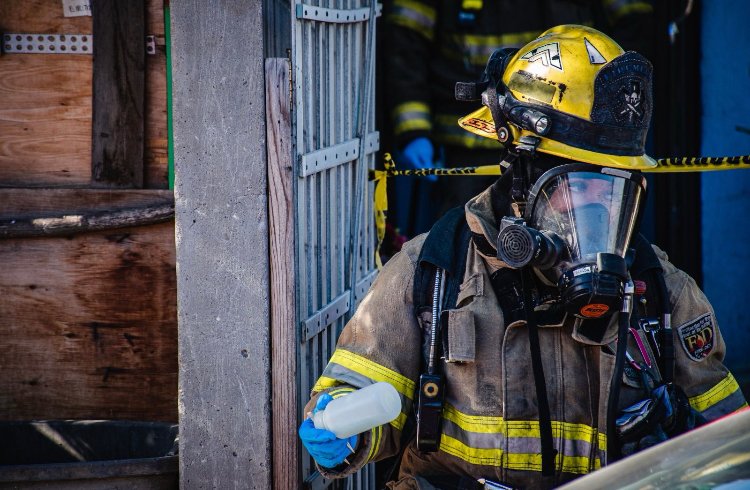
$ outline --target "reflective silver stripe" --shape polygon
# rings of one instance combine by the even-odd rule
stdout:
[[[324,370],[323,375],[337,380],[343,383],[351,385],[360,388],[375,383],[371,378],[355,372],[338,364],[333,363],[329,363]]]
[[[433,8],[416,1],[410,0],[396,0],[393,5],[392,12],[388,17],[388,21],[392,24],[397,25],[414,30],[430,40],[434,38],[434,30],[436,18],[436,14]]]
[[[447,435],[464,443],[473,448],[485,449],[504,448],[507,439],[507,451],[511,453],[529,454],[536,453],[541,453],[541,440],[537,437],[507,437],[502,433],[498,432],[488,433],[481,433],[465,431],[451,421],[443,419],[443,432]],[[567,457],[589,457],[592,452],[592,442],[583,440],[562,438],[562,448],[560,444],[561,439],[559,434],[555,434],[554,445],[560,454]]]
[[[653,6],[648,2],[641,0],[609,0],[604,3],[605,11],[611,16],[616,18],[630,13],[639,12],[649,12],[653,11]]]
[[[505,444],[505,435],[499,432],[489,433],[481,433],[465,431],[451,421],[443,418],[443,426],[442,424],[443,433],[453,438],[463,442],[467,445],[476,448],[486,449],[503,448]]]
[[[394,108],[392,115],[394,126],[394,132],[398,135],[409,131],[420,130],[430,130],[432,126],[430,118],[430,108],[426,103],[419,101],[409,101],[401,104]]]
[[[353,371],[345,367],[335,363],[329,363],[324,370],[323,375],[337,380],[344,384],[348,384],[357,388],[361,388],[367,386],[376,382],[376,381],[368,377]],[[399,393],[403,407],[410,398],[402,393]]]
[[[743,393],[738,389],[728,396],[701,412],[703,416],[710,421],[735,411],[743,407],[746,403]]]
[[[479,67],[484,67],[489,57],[496,49],[503,48],[517,48],[522,46],[534,39],[540,34],[540,31],[530,31],[500,35],[471,35],[459,34],[451,36],[451,43],[447,43],[441,47],[441,54],[448,59],[458,61],[465,61],[472,65]],[[451,49],[452,46],[459,49]]]

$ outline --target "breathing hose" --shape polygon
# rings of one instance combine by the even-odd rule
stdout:
[[[623,305],[618,320],[618,326],[617,347],[615,357],[615,364],[610,385],[607,409],[607,417],[606,421],[607,429],[607,466],[621,458],[621,452],[616,429],[616,422],[618,411],[620,393],[624,368],[627,345],[627,337],[633,302],[634,286],[633,282],[629,280],[625,286],[625,293],[623,301]]]

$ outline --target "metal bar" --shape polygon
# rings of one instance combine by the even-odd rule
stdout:
[[[293,79],[293,91],[294,103],[292,107],[294,152],[295,156],[304,151],[306,134],[304,122],[307,114],[305,77],[303,71],[306,49],[305,32],[312,24],[293,21],[293,28],[291,60]],[[308,313],[307,304],[309,296],[306,285],[308,271],[305,251],[307,245],[305,204],[307,200],[306,182],[298,179],[293,179],[295,187],[294,206],[296,244],[295,265],[297,272],[297,298],[295,306],[296,318],[306,317]],[[303,343],[300,324],[299,331],[295,332],[299,363],[298,405],[296,411],[299,424],[304,418],[304,405],[309,396],[312,383],[308,366],[310,359],[309,344]],[[295,472],[299,471],[302,478],[310,474],[314,467],[308,454],[302,449],[300,468],[290,469]],[[292,172],[297,173],[295,168]]]
[[[365,191],[367,180],[367,169],[362,157],[368,124],[368,119],[371,84],[370,72],[374,63],[371,54],[374,47],[375,19],[371,18],[368,22],[365,34],[365,53],[361,53],[365,62],[365,68],[362,75],[364,79],[360,81],[357,120],[357,135],[361,138],[360,157],[355,168],[355,200],[354,204],[355,212],[352,227],[352,248],[350,272],[350,280],[353,284],[357,277],[360,266],[360,246],[362,237],[360,232],[363,220]],[[369,0],[372,2],[370,6],[371,11],[375,12],[375,5],[374,0]]]
[[[303,178],[357,159],[359,155],[359,150],[361,143],[359,138],[354,138],[332,146],[301,155],[299,169],[299,177]],[[380,137],[379,132],[375,131],[367,135],[365,139],[365,157],[378,151],[380,147]]]
[[[355,9],[338,9],[315,6],[303,3],[295,5],[296,18],[303,20],[309,20],[330,23],[345,24],[363,22],[369,20],[371,13],[371,8],[367,7]],[[382,5],[378,3],[376,13],[378,17],[382,12]]]
[[[327,231],[329,242],[328,256],[329,272],[329,286],[331,295],[339,294],[346,286],[338,280],[338,243],[339,215],[340,209],[337,202],[337,191],[339,170],[340,166],[326,171],[328,182],[326,199],[328,208],[328,227]],[[340,97],[337,88],[340,87],[338,77],[339,44],[338,39],[341,26],[331,24],[329,28],[329,55],[328,59],[329,89],[329,105],[327,117],[329,121],[329,133],[330,141],[337,142],[342,140],[339,132],[340,120],[336,116]],[[335,331],[332,337],[335,342]],[[328,349],[330,354],[333,349]]]
[[[376,152],[380,149],[380,135],[378,131],[374,131],[367,134],[365,142],[365,155],[369,155]]]
[[[4,33],[2,39],[2,52],[8,54],[71,54],[88,55],[93,54],[93,34],[53,34],[31,33]]]
[[[300,177],[307,177],[316,173],[356,159],[359,151],[359,139],[357,138],[345,142],[306,154],[301,156],[300,165]]]
[[[302,322],[303,324],[304,341],[307,341],[319,333],[327,327],[349,312],[350,306],[351,290],[346,290],[327,305],[314,313],[307,319]]]
[[[330,35],[333,25],[321,24],[319,30],[318,72],[320,79],[319,103],[316,115],[318,126],[318,133],[320,137],[320,147],[330,147],[335,143],[330,134],[330,107],[332,96],[330,89],[332,84],[330,79],[329,64],[331,60],[331,48]],[[317,174],[320,185],[316,198],[318,202],[319,215],[320,219],[318,233],[320,246],[319,261],[319,273],[317,280],[320,285],[320,304],[328,304],[331,300],[330,267],[330,248],[329,231],[331,219],[328,199],[330,180],[330,172],[326,170]],[[329,353],[324,342],[322,355],[325,359],[329,358]]]

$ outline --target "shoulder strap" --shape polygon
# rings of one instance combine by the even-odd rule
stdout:
[[[452,209],[436,222],[428,234],[420,253],[414,281],[414,301],[416,313],[420,313],[431,307],[432,299],[432,286],[436,268],[442,269],[446,272],[445,279],[445,290],[443,308],[452,308],[455,303],[466,265],[466,257],[471,236],[470,230],[466,221],[464,209],[460,206]]]
[[[631,276],[647,283],[645,313],[650,317],[658,317],[661,323],[660,335],[653,338],[658,344],[659,367],[664,381],[668,383],[672,382],[674,378],[674,348],[670,321],[671,307],[661,264],[650,242],[640,234],[634,239],[634,247],[636,251],[635,259],[631,269]]]

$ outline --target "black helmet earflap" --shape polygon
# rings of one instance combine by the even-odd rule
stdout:
[[[500,48],[495,50],[488,60],[485,70],[478,82],[457,82],[455,86],[455,99],[461,101],[471,101],[482,100],[482,103],[490,109],[494,122],[497,135],[500,142],[505,143],[509,138],[511,134],[507,124],[507,119],[499,106],[498,87],[503,94],[506,90],[502,86],[503,74],[510,60],[517,52],[518,48]]]
[[[491,55],[479,81],[473,82],[457,82],[455,85],[455,99],[459,101],[475,101],[482,100],[482,95],[490,86],[496,90],[501,81],[504,71],[513,55],[519,50],[515,48],[499,48]]]
[[[520,128],[526,129],[542,136],[548,133],[550,128],[550,119],[548,115],[535,108],[514,99],[502,81],[504,73],[508,66],[510,61],[519,50],[514,48],[501,48],[494,51],[489,60],[479,82],[458,82],[455,86],[455,99],[463,101],[472,101],[481,99],[484,106],[490,109],[497,138],[502,144],[513,143],[509,125],[509,121]],[[533,153],[538,143],[534,137],[530,138],[521,138],[516,144],[518,150]]]

